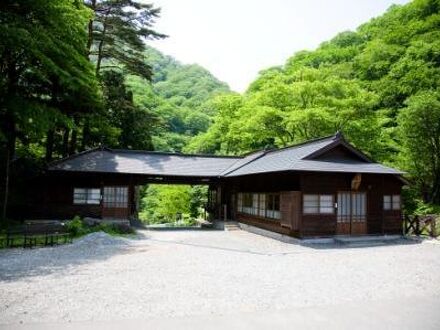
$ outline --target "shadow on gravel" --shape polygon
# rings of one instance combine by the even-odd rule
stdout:
[[[403,239],[399,239],[390,241],[383,241],[361,242],[339,243],[336,242],[332,243],[301,243],[302,246],[310,248],[319,250],[338,249],[360,249],[378,247],[392,246],[409,245],[417,245],[422,242],[401,238]]]
[[[142,232],[133,238],[124,238],[111,236],[102,232],[96,232],[77,239],[72,244],[49,247],[41,247],[30,249],[17,248],[0,250],[0,282],[14,281],[30,277],[51,275],[55,273],[59,276],[72,275],[72,268],[81,265],[96,262],[104,261],[116,255],[127,253],[132,249],[137,240],[147,238]]]
[[[221,229],[212,228],[204,227],[199,227],[191,226],[187,227],[181,226],[172,227],[158,226],[146,226],[142,229],[146,230],[159,231],[224,231]]]

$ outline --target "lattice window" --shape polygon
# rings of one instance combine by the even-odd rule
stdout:
[[[345,193],[338,193],[338,210],[337,221],[340,222],[360,221],[361,222],[366,220],[367,213],[366,206],[367,203],[366,198],[366,193],[360,192],[349,192]]]
[[[261,217],[276,219],[280,219],[281,216],[280,211],[280,194],[250,193],[238,193],[238,204],[237,206],[238,212],[244,213]]]
[[[383,198],[383,209],[386,210],[400,210],[401,208],[401,200],[400,195],[384,195]]]
[[[266,208],[267,206],[266,212],[266,216],[267,218],[280,219],[280,195],[278,194],[267,194],[267,199]]]
[[[305,194],[303,197],[303,214],[334,214],[333,196],[334,195]]]
[[[98,188],[74,188],[73,197],[73,203],[77,205],[84,204],[86,204],[99,205],[101,200],[101,190]]]
[[[104,207],[111,208],[127,208],[128,206],[128,187],[104,187],[103,203]]]

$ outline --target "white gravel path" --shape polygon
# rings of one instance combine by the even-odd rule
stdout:
[[[360,248],[310,247],[288,244],[242,231],[143,231],[142,238],[133,240],[110,237],[101,233],[86,237],[71,245],[30,250],[16,249],[0,251],[0,325],[35,322],[67,322],[93,320],[147,319],[153,317],[171,317],[197,315],[221,315],[245,312],[271,311],[310,306],[328,306],[359,301],[418,298],[440,296],[440,244],[402,242],[402,244]]]

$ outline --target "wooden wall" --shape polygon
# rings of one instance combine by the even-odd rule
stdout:
[[[351,181],[354,175],[349,173],[331,173],[307,172],[301,173],[285,172],[262,175],[253,175],[226,181],[235,192],[281,192],[281,195],[298,190],[303,194],[328,194],[333,195],[336,202],[338,191],[351,191]],[[402,183],[399,179],[391,175],[363,174],[361,184],[358,191],[367,193],[367,234],[402,234],[402,223],[400,211],[383,211],[383,194],[400,194]],[[326,214],[308,215],[302,214],[302,198],[300,204],[298,227],[284,228],[281,224],[288,221],[285,216],[292,217],[292,209],[285,199],[287,195],[281,201],[282,220],[278,221],[242,214],[236,214],[235,218],[240,221],[260,227],[282,233],[290,232],[303,237],[326,237],[336,235],[337,211],[330,215]]]
[[[81,217],[89,217],[100,218],[102,215],[102,205],[75,205],[73,202],[73,192],[74,188],[101,188],[105,185],[110,186],[114,185],[129,186],[128,202],[129,212],[132,213],[134,204],[134,189],[129,176],[113,175],[98,175],[73,173],[66,175],[49,175],[38,179],[29,184],[29,188],[26,199],[19,205],[11,205],[11,212],[15,219],[55,219],[59,220],[70,219],[77,215]]]

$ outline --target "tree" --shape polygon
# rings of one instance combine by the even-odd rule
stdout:
[[[0,3],[0,86],[0,122],[2,149],[2,155],[5,160],[5,187],[3,203],[3,217],[5,216],[8,196],[10,161],[15,158],[17,140],[26,146],[33,141],[41,141],[45,132],[53,130],[59,125],[69,125],[69,114],[76,111],[87,111],[99,103],[98,85],[92,67],[86,57],[86,34],[84,27],[91,14],[81,2],[68,0],[52,1],[37,0],[20,2],[7,0]]]
[[[148,4],[135,0],[85,0],[84,2],[94,13],[94,17],[90,18],[88,25],[88,39],[87,46],[89,54],[89,58],[95,62],[96,66],[96,72],[99,73],[102,68],[109,67],[121,66],[128,72],[143,77],[147,79],[151,79],[152,73],[150,65],[148,65],[143,54],[145,48],[144,39],[159,39],[166,36],[153,30],[152,25],[160,12],[160,8],[155,8],[152,4]]]
[[[185,185],[149,185],[142,201],[141,208],[145,211],[141,212],[141,217],[145,220],[147,220],[151,223],[157,223],[172,222],[176,220],[176,213],[186,214],[190,214],[190,187]]]
[[[403,144],[402,157],[403,161],[403,165],[410,173],[418,189],[422,192],[425,202],[440,204],[440,90],[422,92],[409,98],[406,103],[407,107],[400,112],[398,119],[400,125],[399,130]]]
[[[106,107],[103,117],[106,118],[107,122],[117,129],[119,134],[115,144],[112,146],[112,141],[107,139],[102,142],[111,147],[134,149],[152,150],[153,146],[150,132],[153,125],[157,122],[157,118],[149,111],[134,104],[132,93],[126,89],[124,82],[124,77],[122,73],[111,70],[107,70],[102,73],[102,78],[104,89],[104,99]],[[100,138],[97,135],[96,139]]]
[[[118,147],[141,147],[147,149],[153,149],[151,134],[154,122],[152,114],[146,109],[141,111],[135,106],[132,98],[126,90],[125,81],[125,75],[129,73],[148,80],[152,79],[152,70],[143,53],[146,47],[144,41],[148,39],[159,39],[165,36],[153,30],[152,26],[160,11],[152,5],[133,0],[85,0],[84,4],[92,10],[95,15],[88,21],[88,37],[87,46],[89,59],[94,63],[97,76],[101,79],[106,96],[102,115],[113,128],[112,132],[121,134],[117,139],[121,143]],[[96,126],[101,127],[100,122],[95,120],[96,116],[84,116],[82,134],[82,149],[87,148],[116,139],[112,136],[96,136],[95,132],[99,131]],[[119,86],[113,83],[118,80]],[[121,107],[115,111],[115,106]],[[107,82],[110,86],[104,86]],[[113,118],[117,122],[112,122]]]

